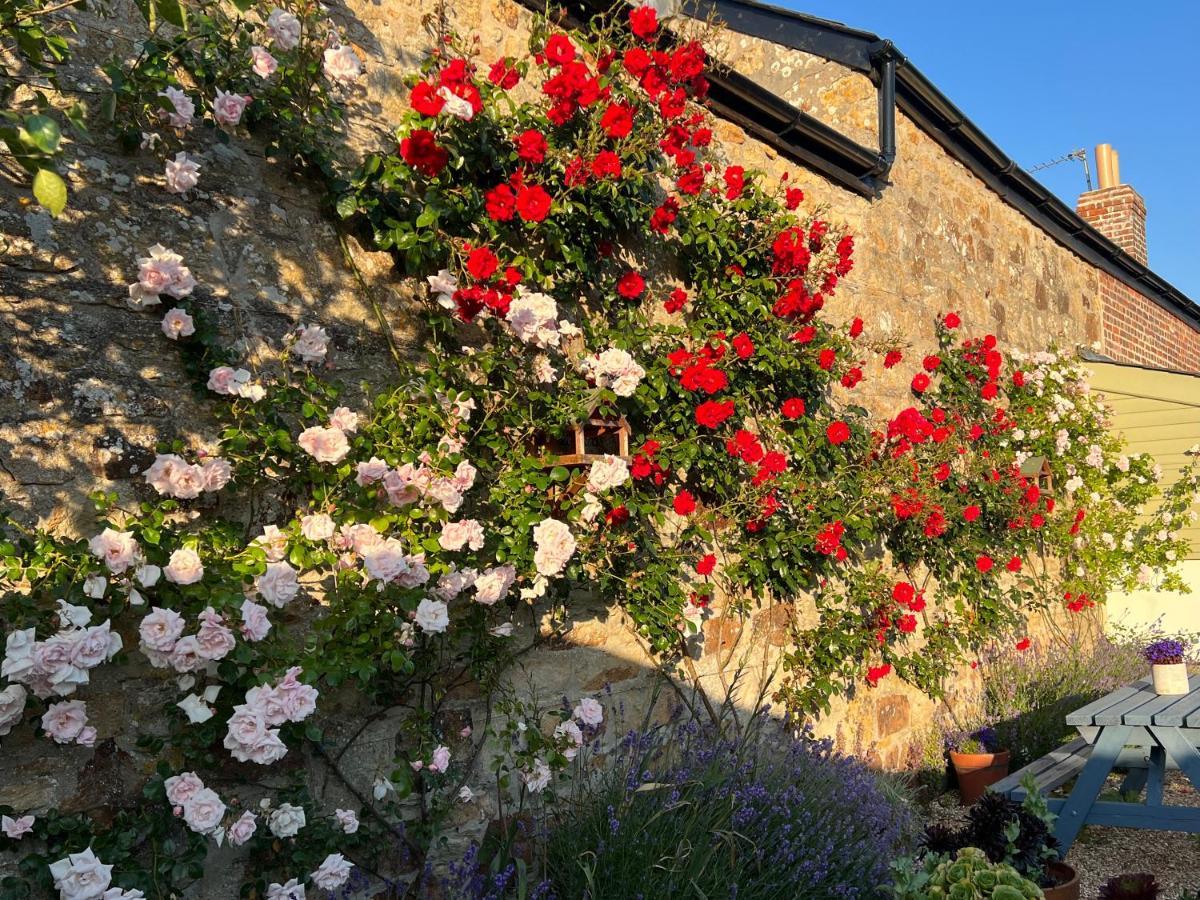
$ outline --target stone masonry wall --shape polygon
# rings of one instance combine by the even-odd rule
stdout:
[[[0,179],[0,492],[25,517],[70,533],[89,533],[87,494],[100,488],[134,500],[144,488],[135,476],[159,439],[180,438],[197,449],[213,436],[213,422],[158,332],[158,319],[124,308],[136,257],[158,241],[182,253],[200,283],[198,298],[220,312],[222,329],[251,353],[300,321],[324,324],[334,337],[333,373],[347,385],[385,378],[391,363],[372,299],[404,352],[420,344],[411,313],[417,287],[394,276],[388,256],[365,252],[350,240],[344,249],[318,204],[318,192],[288,176],[249,143],[189,148],[203,166],[200,196],[186,203],[161,189],[161,170],[143,157],[123,155],[98,133],[70,149],[71,208],[60,222],[17,202],[18,188]],[[863,316],[871,336],[909,344],[918,358],[934,346],[934,316],[956,309],[973,332],[992,331],[1004,341],[1031,351],[1056,338],[1064,349],[1103,340],[1099,275],[1004,203],[912,123],[901,116],[892,183],[877,201],[855,196],[786,161],[726,121],[719,123],[718,139],[730,161],[779,177],[785,172],[856,234],[856,267],[827,308],[837,320]],[[86,697],[94,702],[108,780],[97,779],[94,752],[81,747],[47,748],[23,728],[2,739],[0,802],[27,809],[86,808],[100,783],[119,793],[144,762],[118,725],[133,719],[151,731],[170,681],[129,667],[97,678]],[[611,706],[625,706],[630,723],[658,696],[653,715],[661,719],[671,702],[648,654],[621,611],[598,598],[573,604],[567,623],[539,623],[548,641],[523,657],[512,683],[536,685],[543,699],[611,688]],[[351,0],[331,12],[367,63],[366,87],[351,107],[350,154],[393,145],[390,129],[407,100],[400,81],[430,46],[420,21],[433,4]],[[729,34],[722,52],[748,74],[866,144],[874,141],[875,92],[866,79],[808,55]],[[736,684],[738,703],[751,709],[760,683],[772,676],[792,609],[782,603],[743,620],[718,612],[692,644],[696,674],[705,689],[718,697],[734,686],[739,667],[755,675]],[[914,738],[938,711],[932,700],[894,681],[837,703],[816,729],[883,766],[902,767],[910,761]],[[344,758],[355,784],[366,792],[395,752],[400,714],[366,708],[338,695],[320,713],[330,739],[347,738],[367,714],[375,716]],[[446,11],[458,30],[479,34],[489,57],[517,53],[525,44],[532,15],[509,0],[461,0]],[[71,87],[99,91],[105,82],[96,65],[111,53],[131,50],[132,5],[117,3],[114,19],[79,18],[84,49],[63,80]],[[907,395],[908,375],[900,367],[861,385],[858,395],[875,408],[894,407]],[[458,697],[454,723],[482,730],[486,701],[468,688]],[[462,838],[476,836],[492,813],[478,800],[458,808]],[[228,898],[232,861],[198,887],[196,896]],[[354,802],[330,779],[316,780],[328,805]],[[969,670],[961,683],[964,698],[976,689]],[[365,288],[346,264],[349,257],[361,269]]]

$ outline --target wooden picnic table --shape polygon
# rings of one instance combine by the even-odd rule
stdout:
[[[1064,856],[1085,824],[1200,833],[1200,808],[1163,805],[1162,800],[1165,771],[1177,769],[1183,772],[1197,791],[1200,787],[1200,675],[1190,677],[1187,695],[1161,696],[1155,693],[1149,678],[1127,685],[1067,715],[1065,723],[1075,727],[1081,736],[993,785],[993,789],[1020,800],[1026,792],[1019,782],[1027,774],[1032,775],[1040,790],[1047,793],[1076,778],[1075,785],[1065,799],[1048,798],[1049,809],[1059,816],[1054,829]],[[1097,800],[1107,779],[1115,768],[1129,768],[1121,793],[1146,791],[1144,803]]]

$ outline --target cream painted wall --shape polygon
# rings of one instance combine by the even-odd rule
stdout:
[[[1138,591],[1127,593],[1111,593],[1108,598],[1106,624],[1111,625],[1150,625],[1161,617],[1163,629],[1168,633],[1183,632],[1200,632],[1200,560],[1186,560],[1180,564],[1180,573],[1192,589],[1190,594],[1170,592]]]

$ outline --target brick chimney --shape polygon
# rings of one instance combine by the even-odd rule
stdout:
[[[1100,188],[1080,195],[1077,205],[1077,213],[1089,224],[1139,262],[1147,264],[1146,232],[1145,228],[1146,212],[1144,199],[1131,187],[1120,182],[1119,155],[1109,144],[1100,144],[1095,149],[1095,159]]]

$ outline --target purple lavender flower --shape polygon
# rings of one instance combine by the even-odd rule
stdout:
[[[1142,652],[1145,660],[1153,665],[1160,665],[1175,664],[1184,662],[1185,645],[1180,641],[1171,639],[1161,639],[1147,645]]]

